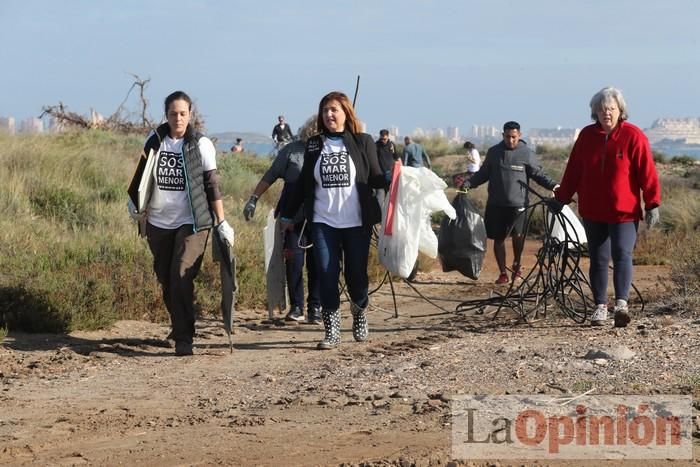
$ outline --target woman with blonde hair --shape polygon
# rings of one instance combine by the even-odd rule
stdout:
[[[293,217],[303,202],[307,221],[311,224],[314,255],[320,277],[322,316],[325,332],[324,338],[318,345],[318,349],[333,349],[340,343],[340,293],[338,285],[341,260],[344,266],[344,278],[351,301],[350,307],[353,319],[353,338],[360,343],[368,337],[366,310],[368,305],[368,283],[367,266],[372,225],[381,221],[381,211],[371,188],[385,188],[386,181],[378,162],[375,144],[371,136],[361,132],[359,120],[348,97],[343,92],[333,91],[324,96],[319,103],[317,123],[321,134],[310,138],[306,146],[301,176],[282,209],[283,228],[290,230],[294,227]]]

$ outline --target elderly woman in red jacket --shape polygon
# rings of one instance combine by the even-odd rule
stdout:
[[[606,87],[594,95],[590,102],[591,117],[595,122],[582,130],[574,146],[555,197],[561,203],[569,203],[574,194],[578,192],[578,207],[586,232],[590,254],[590,265],[589,276],[596,306],[591,318],[591,325],[604,325],[608,316],[608,299],[607,295],[608,267],[611,255],[613,262],[613,279],[615,295],[614,322],[615,327],[624,327],[629,323],[628,300],[632,279],[632,253],[636,240],[639,220],[646,219],[647,226],[651,227],[659,221],[660,186],[648,139],[639,128],[627,122],[628,115],[625,101],[621,92],[613,87]],[[642,197],[646,214],[642,212],[641,201]]]

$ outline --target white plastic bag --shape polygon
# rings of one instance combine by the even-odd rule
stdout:
[[[557,239],[562,243],[565,239],[565,233],[567,233],[571,241],[578,243],[582,245],[587,244],[587,239],[584,227],[576,215],[567,204],[564,206],[561,212],[565,220],[565,226],[559,221],[559,217],[556,217],[552,228],[551,236]],[[547,211],[547,223],[551,222],[551,215],[549,211]]]
[[[444,194],[444,189],[448,186],[438,176],[428,169],[397,166],[395,170],[392,191],[383,204],[382,213],[382,224],[379,236],[378,246],[379,260],[387,270],[404,278],[409,276],[416,262],[419,250],[431,258],[437,257],[437,239],[430,225],[430,215],[434,212],[443,211],[453,220],[457,215]]]

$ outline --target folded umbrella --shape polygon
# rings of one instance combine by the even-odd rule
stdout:
[[[236,278],[235,261],[235,257],[233,253],[233,248],[219,233],[216,229],[212,229],[214,233],[212,245],[213,260],[219,263],[220,267],[220,275],[222,287],[221,308],[224,328],[228,336],[231,354],[233,351],[232,338],[233,322],[233,318],[235,306],[235,295],[238,288]]]

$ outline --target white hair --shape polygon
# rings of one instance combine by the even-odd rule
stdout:
[[[599,91],[592,97],[590,102],[591,116],[592,120],[597,121],[597,113],[602,110],[606,103],[615,102],[620,110],[620,120],[628,120],[628,115],[626,103],[621,91],[613,87],[605,87]]]

